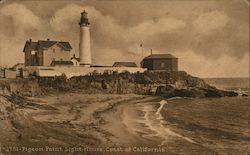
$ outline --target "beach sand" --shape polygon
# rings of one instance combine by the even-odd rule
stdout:
[[[25,119],[19,119],[15,118],[9,121],[9,130],[1,130],[1,135],[5,135],[0,141],[3,153],[8,154],[5,148],[15,146],[20,150],[9,149],[10,154],[37,154],[125,154],[202,154],[215,153],[219,154],[228,153],[245,153],[247,149],[249,134],[248,136],[247,108],[248,98],[241,97],[213,99],[180,99],[164,100],[158,97],[136,95],[132,94],[122,95],[93,95],[74,93],[52,95],[39,98],[28,98],[35,104],[29,104],[18,110],[22,110],[26,115]],[[16,125],[13,128],[13,121]],[[2,121],[0,125],[4,125]]]

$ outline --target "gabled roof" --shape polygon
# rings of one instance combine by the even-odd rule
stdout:
[[[38,42],[32,42],[26,41],[23,51],[24,52],[30,51],[33,50],[37,50],[37,48]]]
[[[71,50],[72,48],[69,42],[59,41],[42,40],[41,40],[36,41],[38,42],[28,41],[26,41],[23,51],[24,52],[35,50],[42,49],[47,49],[56,44],[57,44],[67,51]]]
[[[137,67],[136,63],[134,62],[115,62],[113,65],[113,67]]]
[[[55,44],[61,45],[65,50],[71,50],[72,48],[69,42],[59,41],[50,41],[46,40],[48,41],[38,40],[38,47],[45,48],[49,48]]]
[[[151,55],[150,55],[144,58],[145,59],[165,59],[174,58],[178,58],[170,54],[153,54]]]

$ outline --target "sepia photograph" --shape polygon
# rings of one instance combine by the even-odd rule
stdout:
[[[0,0],[0,155],[250,155],[250,96],[249,70],[250,1],[246,0]]]

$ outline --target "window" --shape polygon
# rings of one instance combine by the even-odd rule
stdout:
[[[165,68],[165,63],[163,61],[161,64],[161,68]]]
[[[55,49],[53,47],[53,53],[55,53]]]
[[[31,51],[31,55],[35,55],[36,53],[36,51]]]

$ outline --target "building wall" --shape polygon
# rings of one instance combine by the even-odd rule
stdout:
[[[41,60],[41,55],[42,55],[41,51],[36,51],[36,55],[32,55],[31,52],[33,51],[28,51],[26,52],[25,53],[25,66],[37,66],[41,65],[42,61]]]
[[[32,52],[29,51],[25,52],[25,66],[31,66],[31,53]]]
[[[16,71],[5,69],[5,78],[16,78],[17,73],[16,72]]]
[[[43,66],[44,63],[43,58],[44,58],[43,55],[44,53],[42,49],[39,49],[38,53],[39,65],[39,66]]]
[[[35,72],[37,76],[44,77],[49,77],[60,76],[63,74],[64,74],[69,78],[75,76],[83,76],[92,73],[98,73],[111,72],[115,71],[119,73],[126,71],[131,72],[129,73],[143,72],[147,70],[142,68],[136,67],[84,67],[68,66],[46,67],[40,66],[38,67],[32,66],[25,68],[30,72],[28,73],[32,75]]]
[[[151,59],[146,59],[148,60],[144,60],[143,65],[143,66],[141,67],[146,68],[149,70],[153,70],[153,60]]]
[[[57,44],[53,46],[46,50],[43,50],[43,66],[50,66],[50,65],[53,60],[58,61],[62,60],[65,61],[70,61],[70,51],[66,51],[58,45]]]
[[[148,68],[148,70],[162,70],[177,71],[178,69],[178,59],[176,58],[170,58],[168,59],[150,59],[144,60],[144,65],[142,66]]]
[[[154,65],[153,69],[156,70],[164,70],[177,71],[177,59],[170,58],[172,59],[159,59],[153,60],[153,67]]]
[[[79,62],[75,59],[72,59],[71,62],[73,62],[74,67],[75,66],[79,66]]]
[[[5,76],[5,69],[1,68],[0,69],[0,78],[4,78]]]
[[[178,71],[178,58],[174,59],[172,61],[173,66],[172,66],[174,71]]]

